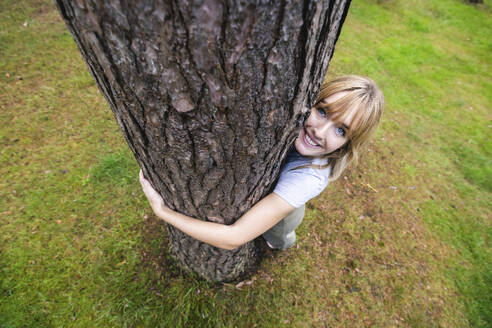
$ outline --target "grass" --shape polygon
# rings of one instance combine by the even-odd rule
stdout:
[[[381,129],[360,163],[309,204],[304,224],[299,228],[297,248],[267,256],[256,275],[240,288],[232,284],[213,285],[182,273],[169,259],[165,227],[152,216],[137,183],[137,166],[103,97],[99,93],[80,56],[73,41],[50,1],[1,1],[0,7],[0,214],[0,327],[152,327],[156,326],[239,327],[321,327],[488,327],[492,325],[491,191],[491,116],[491,2],[472,7],[459,0],[420,1],[362,0],[353,2],[330,67],[329,76],[350,73],[372,76],[384,90],[387,106]]]

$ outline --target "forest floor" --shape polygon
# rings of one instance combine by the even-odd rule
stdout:
[[[491,193],[492,189],[491,143],[492,73],[492,28],[491,1],[475,7],[460,0],[353,0],[327,76],[352,73],[371,76],[385,92],[386,109],[380,131],[360,161],[309,205],[303,225],[298,230],[298,242],[293,249],[268,254],[257,273],[241,284],[210,284],[182,273],[169,259],[165,227],[152,216],[137,179],[138,167],[117,126],[109,107],[94,83],[70,35],[51,1],[39,0],[26,1],[1,0],[0,11],[0,327],[410,327],[491,327],[492,319]]]

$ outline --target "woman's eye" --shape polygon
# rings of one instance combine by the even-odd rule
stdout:
[[[325,109],[321,108],[317,108],[318,113],[322,116],[325,117],[326,117],[327,113],[326,113]]]
[[[336,134],[339,136],[344,137],[346,133],[344,129],[340,127],[337,127],[336,130]]]

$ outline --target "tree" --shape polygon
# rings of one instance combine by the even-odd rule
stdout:
[[[92,0],[82,1],[56,0],[58,7],[92,74],[110,106],[127,142],[145,175],[160,193],[169,207],[187,215],[216,222],[230,224],[270,191],[284,158],[302,123],[302,108],[312,106],[324,77],[351,0],[259,1],[206,0],[196,1],[102,1]],[[174,255],[182,265],[211,281],[227,281],[235,279],[252,269],[259,257],[255,243],[251,242],[232,251],[222,250],[197,241],[169,226],[170,244]]]

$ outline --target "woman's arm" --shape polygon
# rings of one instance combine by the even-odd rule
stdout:
[[[211,245],[217,247],[231,250],[257,237],[268,230],[296,208],[274,193],[268,195],[256,204],[232,225],[227,225],[204,221],[192,218],[172,210],[165,206],[163,201],[159,194],[153,189],[149,181],[144,178],[141,170],[140,173],[140,180],[144,192],[147,197],[154,212],[157,216],[173,226],[194,238]]]

